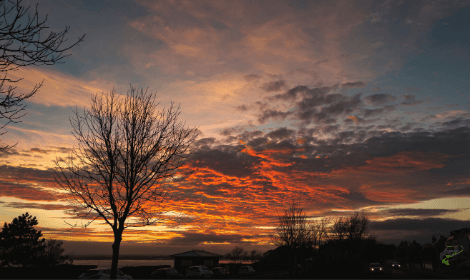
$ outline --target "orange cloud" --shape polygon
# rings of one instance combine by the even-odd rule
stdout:
[[[356,125],[358,121],[358,118],[354,116],[349,116],[346,118],[353,120]]]
[[[430,154],[426,154],[422,152],[402,152],[389,157],[375,158],[371,160],[367,160],[367,165],[364,167],[359,167],[359,169],[364,170],[392,173],[408,173],[420,170],[427,170],[435,168],[441,168],[445,166],[444,161],[451,156],[435,152],[431,152]]]

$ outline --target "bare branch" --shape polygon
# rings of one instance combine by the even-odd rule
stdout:
[[[62,43],[66,41],[64,38],[70,27],[65,27],[65,31],[58,33],[51,32],[45,40],[40,39],[41,31],[46,28],[45,23],[47,19],[47,15],[43,22],[39,22],[37,7],[33,19],[28,15],[28,20],[26,25],[18,24],[21,18],[25,15],[28,10],[21,6],[21,0],[14,1],[10,0],[0,0],[0,71],[5,73],[4,77],[0,79],[0,95],[7,95],[0,103],[0,119],[7,119],[7,123],[0,128],[3,128],[11,122],[17,123],[17,120],[25,115],[15,116],[20,112],[24,110],[25,106],[19,108],[23,100],[29,98],[35,94],[43,84],[44,80],[38,85],[35,86],[31,93],[16,95],[13,91],[16,87],[9,86],[7,90],[3,89],[5,81],[13,83],[19,82],[22,78],[16,81],[7,78],[7,71],[16,71],[20,67],[31,65],[52,65],[70,55],[62,56],[63,52],[67,51],[84,40],[84,34],[76,43],[67,48],[59,49]],[[11,146],[0,147],[0,151],[13,147]],[[7,4],[13,5],[7,8]],[[14,18],[9,18],[11,14]]]

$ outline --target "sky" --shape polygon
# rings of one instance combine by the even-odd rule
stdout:
[[[184,218],[180,221],[125,229],[120,254],[142,254],[165,255],[187,251],[195,248],[222,254],[237,246],[264,251],[275,248],[268,237],[274,230],[277,217],[292,199],[300,201],[309,219],[348,217],[357,211],[368,214],[370,235],[387,244],[397,244],[403,240],[431,243],[432,235],[449,237],[450,231],[470,226],[470,106],[470,1],[207,1],[41,0],[37,8],[41,20],[47,16],[45,35],[70,27],[63,46],[69,46],[85,33],[84,41],[70,50],[60,64],[24,67],[7,75],[24,79],[15,85],[17,92],[29,92],[44,79],[44,86],[25,102],[27,114],[20,123],[7,125],[0,144],[18,145],[2,153],[0,159],[0,224],[7,223],[26,212],[36,217],[43,237],[64,240],[65,253],[79,255],[112,254],[113,230],[100,218],[85,228],[71,227],[67,224],[84,224],[90,220],[72,215],[64,190],[53,180],[54,159],[67,156],[78,146],[69,120],[75,110],[90,109],[92,96],[113,90],[125,97],[131,85],[157,93],[158,110],[167,109],[172,101],[181,108],[179,119],[188,128],[197,128],[200,133],[194,144],[195,150],[181,170],[195,172],[170,186],[173,209]],[[34,11],[37,1],[23,0],[23,5]]]

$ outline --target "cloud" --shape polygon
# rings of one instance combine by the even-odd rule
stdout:
[[[64,197],[58,194],[35,187],[28,184],[17,183],[11,182],[13,180],[7,180],[3,179],[5,180],[0,180],[0,184],[1,188],[0,195],[3,197],[10,197],[19,198],[24,200],[35,201],[56,201]],[[25,182],[25,179],[21,180]]]
[[[252,82],[257,80],[261,78],[259,75],[253,74],[248,74],[250,75],[245,75],[244,77],[247,82]]]
[[[220,133],[220,135],[227,136],[229,136],[235,133],[239,133],[245,130],[249,127],[253,128],[253,126],[234,126],[236,127],[224,128]]]
[[[237,110],[242,111],[247,111],[248,109],[248,107],[247,106],[243,104],[244,105],[240,105],[236,107]]]
[[[3,207],[6,207],[20,209],[26,209],[24,208],[34,209],[47,210],[45,211],[52,210],[70,210],[70,206],[66,205],[56,204],[51,204],[35,203],[15,202],[7,202],[9,203],[4,203]]]
[[[342,84],[342,88],[363,88],[367,86],[362,82],[350,82]]]
[[[359,118],[358,118],[355,116],[348,116],[347,119],[353,121],[355,125],[356,124],[359,122]]]
[[[285,120],[287,117],[293,114],[292,112],[286,112],[275,110],[270,109],[263,111],[261,115],[258,117],[258,121],[260,124],[264,124],[265,123],[269,120],[272,119],[276,120],[281,121]]]
[[[241,239],[248,238],[256,238],[256,236],[250,236],[246,235],[246,236],[238,234],[205,234],[194,232],[183,232],[181,237],[177,237],[173,238],[169,241],[169,245],[187,246],[189,245],[196,246],[200,245],[205,242],[218,243],[223,243],[225,242],[233,244],[234,243],[243,243]]]
[[[403,208],[405,209],[390,209],[385,212],[387,212],[392,216],[411,216],[430,217],[437,216],[445,214],[454,213],[455,213],[461,210],[453,209],[409,209]]]
[[[377,106],[392,102],[396,100],[397,98],[391,95],[386,93],[381,93],[383,94],[375,94],[364,97],[364,101],[369,104],[372,105]]]
[[[450,237],[450,231],[456,229],[460,229],[467,226],[464,221],[455,220],[451,219],[433,218],[415,219],[400,218],[396,219],[391,219],[384,221],[374,221],[370,223],[370,228],[374,230],[378,236],[383,235],[391,229],[393,229],[392,233],[383,240],[387,242],[396,245],[400,242],[406,240],[410,241],[415,240],[420,244],[431,243],[432,235],[438,237],[442,235],[446,237]],[[428,213],[436,210],[429,209]],[[395,233],[395,237],[391,234]]]
[[[268,92],[278,91],[285,86],[285,81],[281,80],[277,81],[275,81],[263,84],[261,87],[261,89],[266,90],[264,91]]]
[[[247,131],[245,126],[235,127],[226,133],[241,141],[231,145],[219,143],[212,137],[200,139],[196,142],[197,149],[183,169],[195,171],[182,181],[176,182],[171,186],[171,194],[175,196],[174,206],[184,213],[197,218],[184,220],[180,225],[193,228],[189,235],[184,232],[169,236],[165,243],[199,244],[206,241],[251,243],[248,239],[263,241],[265,230],[255,230],[250,226],[266,226],[276,218],[272,215],[289,197],[315,201],[316,210],[324,215],[339,205],[348,205],[354,208],[377,206],[386,203],[397,203],[423,201],[438,197],[455,196],[458,189],[464,197],[466,185],[462,183],[453,188],[456,192],[443,191],[442,186],[450,182],[460,182],[464,179],[468,181],[468,171],[465,167],[470,159],[470,151],[466,140],[470,135],[470,129],[462,128],[437,132],[385,133],[373,129],[341,131],[337,126],[326,126],[320,129],[313,128],[300,131],[284,127],[265,132],[259,130]],[[2,174],[10,174],[8,181],[2,178],[3,197],[16,197],[29,201],[42,197],[51,202],[58,201],[63,197],[39,186],[51,186],[51,171],[40,171],[29,168],[3,168]],[[403,211],[381,214],[377,217],[390,215],[403,216],[407,214],[426,217],[437,212]],[[39,210],[41,205],[30,202],[10,203],[8,207],[31,207]],[[372,222],[371,229],[387,237],[391,233],[382,233],[384,222]],[[327,131],[334,137],[327,139],[318,137],[318,131]],[[51,205],[42,208],[48,210],[59,210],[64,207]],[[78,233],[72,232],[68,236],[77,238]],[[340,112],[346,110],[340,106],[334,109]],[[426,192],[420,192],[420,188],[427,188]],[[236,236],[228,231],[237,231]],[[306,211],[314,210],[307,206]],[[20,182],[12,185],[11,181]],[[401,229],[406,232],[406,227]]]
[[[268,137],[274,139],[280,139],[289,138],[293,136],[295,132],[294,130],[283,127],[276,130],[270,132],[265,135]]]
[[[399,103],[403,106],[413,106],[418,105],[424,102],[425,101],[421,101],[415,100],[415,96],[412,94],[402,94],[401,97],[406,101]]]
[[[446,111],[439,114],[433,115],[428,116],[428,118],[441,119],[449,118],[453,118],[460,117],[458,118],[465,117],[470,117],[469,113],[465,111],[461,110],[454,110],[450,111]]]
[[[195,146],[199,147],[208,146],[212,145],[215,141],[215,138],[213,137],[209,138],[205,138],[198,140],[195,142]]]
[[[313,123],[322,124],[328,124],[335,123],[338,117],[345,114],[351,114],[361,103],[360,93],[353,96],[352,98],[346,97],[340,94],[321,95],[317,95],[311,98],[307,98],[297,103],[299,110],[295,115],[304,124],[309,124]],[[318,109],[314,107],[320,107],[320,105],[325,105]]]
[[[14,85],[18,88],[14,92],[31,92],[35,85],[39,84],[44,79],[44,85],[39,89],[37,93],[28,99],[29,102],[45,106],[55,106],[66,107],[73,106],[89,107],[91,103],[90,100],[92,94],[107,92],[112,89],[112,83],[107,80],[97,77],[85,83],[83,80],[75,77],[45,68],[29,67],[22,67],[15,71],[8,73],[8,79],[15,79],[25,78],[20,82]]]
[[[382,115],[385,113],[393,111],[397,109],[397,107],[393,105],[389,105],[381,108],[371,109],[364,109],[364,117],[369,117],[373,116]]]

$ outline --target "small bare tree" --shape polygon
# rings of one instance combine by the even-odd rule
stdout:
[[[262,252],[260,251],[255,250],[251,250],[249,254],[249,259],[253,265],[254,261],[261,260],[262,256]]]
[[[341,241],[345,238],[346,234],[347,227],[346,225],[346,221],[344,217],[340,217],[334,224],[332,227],[332,233],[334,233],[334,237],[336,241],[337,240]]]
[[[15,116],[20,112],[24,110],[25,106],[18,108],[23,100],[29,98],[35,94],[43,84],[43,81],[33,89],[31,93],[16,95],[13,91],[16,87],[9,86],[8,90],[3,89],[5,81],[17,83],[20,79],[15,81],[6,78],[8,70],[16,71],[20,67],[31,65],[52,65],[67,56],[60,56],[66,51],[83,41],[84,35],[74,44],[67,48],[59,49],[60,45],[65,41],[64,36],[68,31],[68,27],[62,32],[58,34],[51,32],[46,39],[40,41],[40,34],[43,29],[48,28],[44,25],[47,17],[41,22],[39,22],[36,4],[36,13],[31,20],[29,14],[26,25],[22,25],[20,21],[28,10],[21,6],[21,0],[14,1],[10,0],[0,0],[0,8],[3,12],[0,11],[0,72],[6,73],[4,77],[0,79],[0,94],[6,94],[6,97],[0,101],[0,118],[8,119],[7,123],[0,127],[2,129],[11,122],[16,123],[21,122],[16,120],[25,115]],[[14,147],[16,145],[0,147],[0,151]],[[6,7],[8,3],[14,5],[10,7]],[[1,135],[5,134],[6,132],[0,134]],[[11,18],[9,18],[12,11]]]
[[[319,224],[315,224],[314,232],[315,232],[317,237],[317,241],[315,244],[316,247],[318,245],[317,249],[318,248],[322,245],[322,241],[327,241],[329,237],[328,234],[329,227],[327,226],[330,222],[331,219],[327,217],[323,217],[318,223]]]
[[[244,249],[243,247],[239,246],[235,246],[230,252],[225,255],[226,258],[230,259],[233,264],[242,264],[244,260],[248,259],[248,254]]]
[[[302,242],[307,245],[305,247],[311,250],[314,256],[318,259],[319,257],[318,253],[320,246],[321,248],[322,243],[327,241],[329,237],[328,235],[329,227],[327,226],[330,222],[330,218],[324,216],[321,220],[317,221],[317,220],[310,223],[308,227],[308,233],[305,237],[305,240]],[[304,266],[306,260],[302,259]]]
[[[173,103],[166,113],[155,114],[154,94],[148,94],[142,90],[140,92],[131,86],[124,104],[120,103],[114,91],[106,95],[106,103],[95,94],[92,98],[92,106],[90,111],[84,109],[84,117],[79,116],[75,111],[76,118],[72,124],[75,136],[79,142],[79,146],[69,158],[68,164],[64,168],[59,164],[65,161],[61,158],[55,161],[57,168],[54,175],[56,182],[72,196],[77,203],[75,210],[80,208],[96,212],[106,223],[111,226],[114,236],[111,279],[115,279],[123,230],[129,226],[150,225],[163,219],[164,210],[171,210],[168,192],[164,187],[175,180],[176,170],[182,166],[189,155],[189,147],[197,136],[196,130],[183,129],[181,125],[175,125],[179,112],[173,112]],[[134,215],[139,216],[142,222],[126,225],[126,219]],[[74,157],[79,160],[79,166],[73,162]],[[85,124],[88,129],[88,133],[84,131]],[[151,211],[157,207],[158,211]],[[152,216],[157,218],[151,221]]]
[[[260,261],[262,259],[263,255],[264,254],[260,251],[255,250],[251,250],[248,257],[251,262],[252,266],[255,262],[256,261]],[[258,263],[258,272],[262,271],[261,270],[260,267],[260,263]]]
[[[295,268],[296,278],[298,275],[299,251],[303,248],[311,247],[313,242],[311,238],[312,234],[311,228],[307,223],[306,214],[299,206],[299,204],[293,201],[289,209],[284,209],[285,214],[278,217],[279,221],[275,234],[271,235],[271,239],[276,246],[286,248],[290,262],[289,266],[290,276],[291,278],[293,275],[293,271]]]
[[[332,231],[335,235],[337,239],[341,242],[345,239],[349,245],[349,252],[352,256],[356,251],[361,241],[367,235],[368,231],[368,218],[362,212],[362,217],[359,217],[359,213],[357,212],[348,218],[340,217],[335,223],[332,228]]]

